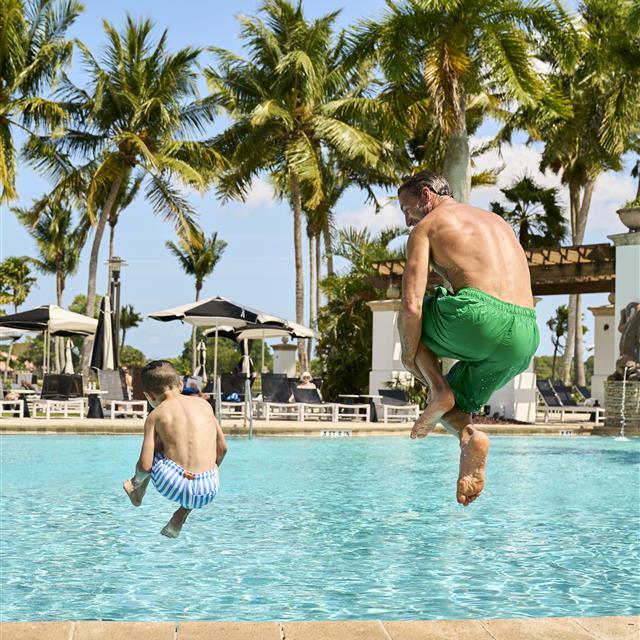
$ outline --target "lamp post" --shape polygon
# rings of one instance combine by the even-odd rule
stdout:
[[[120,311],[121,307],[120,302],[121,281],[120,276],[122,267],[127,266],[127,262],[118,256],[114,256],[108,260],[109,270],[110,297],[112,302],[113,316],[113,329],[115,345],[114,354],[114,368],[118,369],[120,365],[120,355],[119,351],[120,341],[119,333],[120,327]]]

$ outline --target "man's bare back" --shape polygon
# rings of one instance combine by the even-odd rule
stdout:
[[[216,460],[216,423],[211,406],[207,401],[198,397],[177,395],[164,401],[150,414],[158,441],[157,450],[162,451],[165,456],[192,473],[200,473],[212,469]]]
[[[440,205],[418,223],[411,234],[426,237],[429,243],[431,266],[450,283],[455,292],[468,286],[475,288],[508,303],[529,308],[533,307],[529,270],[526,256],[513,231],[505,220],[493,213],[451,200]]]

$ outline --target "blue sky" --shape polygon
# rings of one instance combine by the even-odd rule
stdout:
[[[216,231],[229,245],[213,275],[205,282],[202,296],[221,295],[276,315],[295,319],[292,217],[287,205],[274,201],[268,184],[258,180],[245,203],[220,203],[212,192],[192,200],[200,214],[200,223],[207,234]],[[255,14],[260,3],[252,0],[228,2],[181,1],[129,2],[113,0],[108,3],[86,0],[84,12],[70,31],[70,35],[84,41],[95,54],[103,42],[102,18],[120,27],[128,10],[135,17],[151,17],[159,30],[169,27],[169,45],[173,50],[187,45],[224,47],[240,53],[238,14]],[[122,300],[143,314],[189,302],[194,297],[194,284],[164,247],[165,241],[175,239],[173,227],[154,214],[141,196],[122,215],[116,231],[116,253],[129,262],[123,273]],[[608,234],[625,231],[614,211],[635,192],[628,165],[623,173],[602,175],[596,186],[585,242],[606,242]],[[481,157],[479,168],[505,164],[498,187],[476,189],[472,192],[471,203],[483,207],[501,196],[498,189],[527,170],[546,185],[559,185],[556,176],[538,174],[538,150],[519,144],[503,149],[501,158],[494,154]],[[151,357],[174,356],[191,332],[189,326],[148,320],[127,334],[127,342]],[[365,205],[363,193],[351,189],[335,208],[338,226],[367,226],[374,231],[391,224],[402,224],[402,215],[392,202],[377,216],[372,207]],[[385,4],[382,0],[305,0],[306,15],[317,16],[342,7],[338,22],[341,27],[382,12]],[[0,216],[1,258],[13,255],[34,255],[34,242],[3,204]],[[15,205],[26,206],[49,189],[48,183],[25,166],[20,166],[18,180],[19,199]],[[37,284],[22,309],[56,301],[54,277],[39,275]],[[77,293],[86,293],[86,276],[90,246],[88,241],[77,276],[69,278],[63,302],[67,306]],[[541,327],[558,305],[566,302],[566,296],[549,296],[539,304],[539,315]],[[108,238],[105,232],[97,284],[98,292],[103,293],[107,286],[106,260]],[[585,307],[606,303],[606,294],[585,295]],[[539,353],[551,353],[552,346],[545,326]],[[592,315],[586,311],[585,322],[590,329],[585,338],[587,345],[592,344]],[[489,122],[479,133],[479,140],[491,136],[495,128]],[[215,128],[224,126],[222,118]]]

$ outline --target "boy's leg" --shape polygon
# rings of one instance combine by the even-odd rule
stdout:
[[[140,506],[147,489],[151,476],[150,472],[142,471],[137,464],[134,476],[123,483],[123,488],[129,497],[134,506]]]
[[[450,386],[440,369],[440,365],[438,359],[432,351],[421,342],[416,353],[415,363],[422,376],[422,382],[428,385],[429,391],[427,406],[416,422],[411,432],[411,438],[423,438],[432,431],[437,421],[445,414],[455,407],[455,398]],[[458,432],[452,432],[455,436]]]
[[[191,510],[180,506],[174,513],[169,521],[161,531],[161,534],[170,538],[177,538],[181,531],[183,525],[191,511]]]
[[[454,408],[442,417],[442,422],[449,431],[453,431],[459,437],[461,453],[460,458],[459,476],[457,483],[456,498],[459,503],[467,506],[479,496],[484,487],[486,462],[490,446],[488,435],[473,426],[471,415],[462,411],[458,407]]]

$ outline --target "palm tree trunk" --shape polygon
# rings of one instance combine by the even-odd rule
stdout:
[[[311,328],[315,327],[317,310],[316,305],[316,296],[317,280],[316,269],[315,240],[314,235],[308,235],[309,251],[309,290],[310,326]],[[311,361],[312,345],[312,340],[307,340],[307,358],[309,362]]]
[[[114,249],[115,227],[115,223],[110,218],[109,223],[110,228],[109,239],[109,261],[111,261],[114,255]]]
[[[554,341],[554,349],[552,363],[552,373],[551,380],[555,379],[556,367],[556,363],[558,347],[558,341]]]
[[[296,322],[300,324],[304,324],[304,288],[302,254],[302,203],[299,179],[295,170],[291,169],[290,174],[290,180],[294,222],[294,248],[295,270],[295,294]],[[298,357],[301,370],[306,370],[307,366],[306,355],[303,340],[298,340]]]
[[[582,327],[581,296],[579,293],[576,297],[576,327],[575,338],[576,342],[575,347],[575,356],[574,360],[575,380],[577,385],[585,386],[585,378],[586,380],[584,365],[584,343]]]
[[[196,325],[192,327],[191,342],[191,346],[192,364],[191,371],[194,375],[196,369],[197,361],[197,348],[196,342],[197,334],[197,330]],[[195,301],[198,302],[200,293],[202,287],[202,283],[196,282],[196,292]]]
[[[55,368],[58,373],[62,370],[62,359],[61,355],[62,351],[62,343],[63,339],[57,336],[54,338],[54,356]],[[64,287],[64,279],[60,269],[60,265],[58,262],[56,273],[56,298],[58,307],[62,307],[62,295]]]
[[[317,329],[318,317],[321,303],[320,288],[319,283],[321,279],[321,264],[322,260],[321,241],[321,233],[319,232],[315,235],[316,251],[316,286],[315,290],[316,302],[316,311],[315,324],[312,328]]]
[[[323,231],[323,235],[325,248],[325,256],[327,263],[327,275],[331,277],[334,273],[333,256],[332,250],[330,230],[328,228]]]
[[[466,110],[464,97],[462,94],[459,101],[459,109],[458,126],[449,136],[447,142],[443,170],[443,174],[449,183],[455,199],[460,202],[468,202],[471,184],[470,155],[468,137],[466,127]]]
[[[106,224],[115,205],[116,199],[118,193],[122,182],[122,178],[116,178],[113,182],[104,206],[100,214],[96,228],[91,251],[89,267],[86,314],[91,317],[95,316],[96,284],[99,251]],[[83,374],[88,375],[89,366],[93,341],[93,336],[87,336],[84,340],[80,367]]]
[[[126,331],[127,331],[126,327],[123,327],[122,330],[122,335],[120,347],[120,351],[119,349],[120,354],[122,354],[123,348],[125,344]]]
[[[575,337],[576,325],[575,316],[577,308],[576,303],[576,294],[570,294],[568,308],[568,322],[567,337],[565,345],[565,350],[563,355],[562,370],[562,381],[567,385],[571,385],[571,372],[573,359],[575,348]]]

